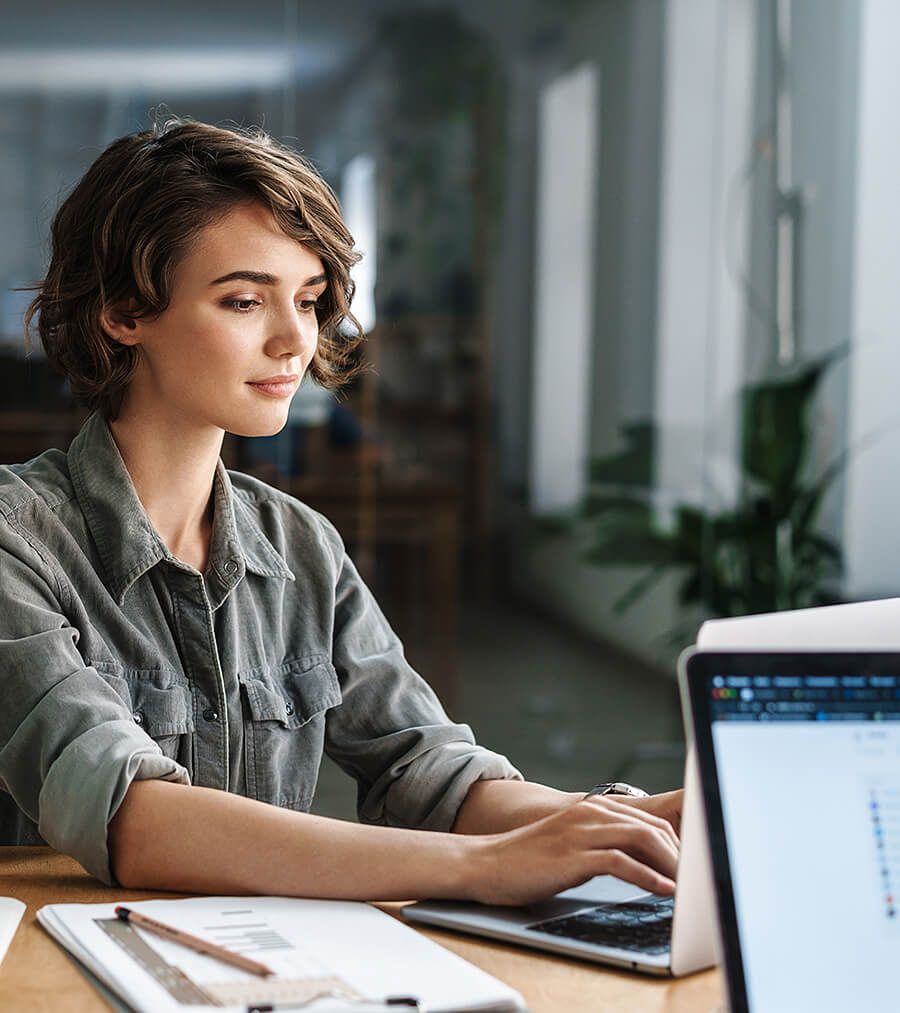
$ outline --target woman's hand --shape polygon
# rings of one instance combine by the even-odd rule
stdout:
[[[667,820],[673,828],[676,834],[680,835],[680,831],[683,801],[683,789],[676,790],[646,797],[631,797],[613,796],[628,805]]]
[[[642,799],[591,795],[535,822],[503,833],[481,837],[473,869],[472,898],[484,903],[520,905],[544,899],[558,892],[581,884],[597,875],[612,874],[650,892],[665,895],[674,893],[678,853],[678,838],[674,828],[680,812],[680,791]]]

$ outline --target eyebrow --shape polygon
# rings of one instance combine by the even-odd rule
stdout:
[[[237,270],[222,276],[209,283],[211,287],[235,280],[246,280],[258,284],[270,286],[279,285],[281,280],[276,276],[269,273],[249,270]],[[303,282],[301,287],[307,287],[317,285],[328,281],[324,273],[309,278]]]

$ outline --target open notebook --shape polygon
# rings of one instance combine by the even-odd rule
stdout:
[[[277,973],[271,978],[260,978],[116,919],[115,904],[64,904],[44,906],[37,919],[48,932],[129,1007],[137,1011],[201,1013],[204,1009],[246,1010],[297,1006],[308,1002],[315,1011],[365,1011],[383,1009],[387,997],[410,996],[431,1013],[443,1011],[516,1010],[525,1008],[520,994],[376,908],[363,903],[267,897],[206,897],[181,900],[159,900],[128,903],[129,910],[140,912],[189,933],[265,963]]]

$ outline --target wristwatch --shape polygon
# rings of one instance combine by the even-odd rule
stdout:
[[[624,782],[609,782],[599,784],[594,787],[586,794],[585,798],[595,795],[615,795],[635,797],[648,797],[649,793],[640,788]]]

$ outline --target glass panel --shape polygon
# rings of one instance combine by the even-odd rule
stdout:
[[[698,0],[692,3],[519,0],[484,4],[414,0],[336,0],[312,12],[298,2],[196,3],[161,23],[156,9],[127,10],[99,0],[55,8],[52,25],[24,0],[11,0],[0,57],[0,460],[17,462],[69,441],[84,416],[36,347],[26,356],[20,329],[30,286],[44,273],[49,223],[58,203],[106,144],[171,112],[214,123],[261,126],[308,156],[340,195],[361,253],[354,310],[370,332],[363,374],[337,398],[305,383],[278,437],[226,440],[225,460],[287,490],[333,518],[420,670],[439,688],[452,712],[475,722],[490,746],[536,741],[529,774],[573,786],[625,771],[635,741],[652,742],[633,776],[660,786],[678,776],[674,658],[704,618],[897,593],[900,558],[892,521],[900,507],[893,384],[900,306],[892,269],[900,219],[897,133],[887,128],[900,95],[900,71],[889,47],[900,26],[892,0]],[[563,688],[558,671],[579,672]]]

